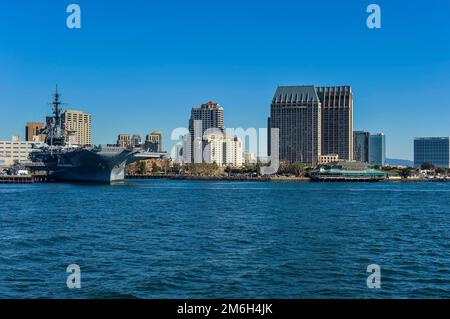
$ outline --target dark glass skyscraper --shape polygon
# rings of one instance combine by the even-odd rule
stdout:
[[[385,136],[382,132],[377,134],[371,134],[369,137],[369,162],[371,165],[384,166],[386,161],[386,143]]]
[[[351,86],[321,87],[312,86],[284,86],[277,89],[271,105],[271,115],[268,123],[270,128],[279,128],[280,138],[280,160],[291,162],[297,161],[310,164],[317,164],[318,155],[337,154],[340,159],[353,160],[353,98]]]
[[[283,86],[277,88],[272,101],[269,121],[269,137],[271,128],[279,128],[279,161],[298,162],[312,165],[316,164],[321,153],[321,105],[314,86]],[[269,153],[270,151],[270,142],[269,144]]]
[[[419,167],[424,163],[428,163],[432,164],[436,167],[445,168],[450,168],[450,137],[428,137],[424,138],[415,138],[414,143],[414,166]]]
[[[316,90],[321,103],[322,114],[321,123],[322,132],[321,136],[322,140],[322,154],[338,154],[340,159],[349,160],[353,160],[353,96],[351,86],[332,86],[330,87],[317,87]]]
[[[361,131],[355,131],[353,134],[353,159],[356,161],[369,163],[369,138],[370,134],[369,132]]]

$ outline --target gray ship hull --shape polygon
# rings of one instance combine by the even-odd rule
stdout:
[[[126,165],[134,160],[136,151],[122,148],[97,149],[91,148],[79,148],[76,149],[60,151],[54,155],[55,161],[49,162],[44,162],[45,166],[40,168],[47,171],[49,180],[54,181],[71,181],[109,183],[125,180],[125,171]]]
[[[49,172],[49,178],[58,181],[74,181],[97,182],[107,183],[125,180],[125,169],[128,157],[132,155],[132,153],[125,150],[119,153],[98,153],[88,150],[79,150],[81,151],[71,152],[64,154],[65,161],[64,164],[59,164],[55,170]]]

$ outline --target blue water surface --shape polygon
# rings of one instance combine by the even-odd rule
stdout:
[[[0,185],[0,298],[446,298],[450,297],[450,183],[347,183],[325,184],[149,180],[145,181],[130,181],[117,185],[59,184]],[[66,266],[77,263],[81,269],[81,289],[67,289]],[[368,276],[367,267],[370,263],[381,266],[381,289],[368,289],[366,281]]]

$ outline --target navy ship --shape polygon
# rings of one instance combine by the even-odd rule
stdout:
[[[72,145],[69,141],[68,133],[65,129],[62,121],[60,95],[57,89],[55,90],[53,104],[53,116],[46,116],[46,126],[40,133],[47,135],[43,146],[35,147],[30,153],[29,158],[31,162],[27,167],[34,171],[43,171],[47,172],[48,179],[52,181],[63,181],[108,183],[125,180],[126,165],[137,161],[154,158],[162,158],[167,154],[163,153],[151,153],[139,148],[125,147]]]

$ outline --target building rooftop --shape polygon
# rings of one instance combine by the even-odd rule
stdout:
[[[320,102],[315,87],[312,85],[305,86],[279,86],[276,91],[272,102]]]
[[[224,109],[220,105],[219,103],[215,103],[215,102],[210,101],[206,103],[201,105],[199,108],[200,109]]]
[[[327,164],[321,165],[322,167],[330,169],[330,168],[334,168],[346,170],[365,170],[369,168],[369,164],[363,162],[355,161],[339,161],[335,162],[332,162]]]
[[[450,137],[416,137],[413,139],[418,140],[435,140],[439,139],[446,140],[450,139]]]

